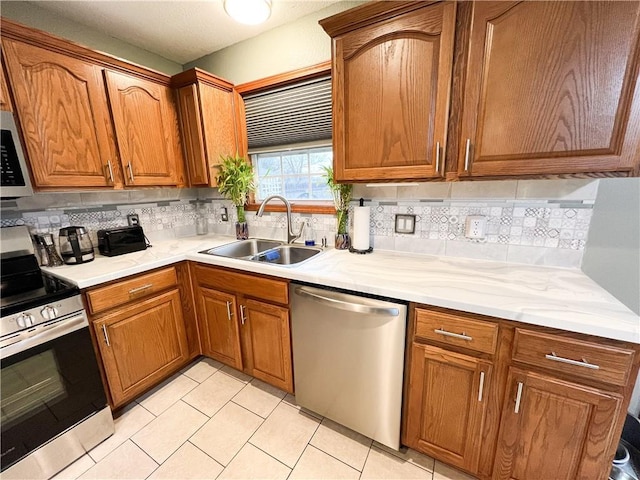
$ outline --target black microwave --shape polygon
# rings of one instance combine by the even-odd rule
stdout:
[[[6,111],[0,111],[0,128],[1,132],[0,149],[0,175],[1,179],[0,186],[0,197],[5,198],[11,198],[29,196],[33,193],[31,185],[24,155],[20,141],[20,137],[16,125],[12,112]]]
[[[141,226],[130,226],[126,227],[99,230],[97,233],[98,247],[100,254],[107,256],[115,256],[138,251],[145,250],[147,247],[146,237]]]

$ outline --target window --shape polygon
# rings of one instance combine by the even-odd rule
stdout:
[[[324,147],[302,148],[252,154],[251,157],[255,172],[258,188],[256,192],[256,201],[260,201],[273,194],[279,194],[290,200],[332,200],[332,195],[326,183],[324,167],[332,167],[332,146],[322,146]]]

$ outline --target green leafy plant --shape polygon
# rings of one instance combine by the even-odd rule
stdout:
[[[349,204],[352,198],[353,186],[352,184],[335,183],[333,168],[324,166],[324,167],[327,184],[332,194],[336,211],[338,226],[337,234],[346,234],[348,229],[348,210]]]
[[[256,188],[254,177],[254,170],[252,164],[245,158],[236,153],[236,156],[227,155],[225,156],[221,155],[222,163],[217,166],[219,172],[216,178],[219,192],[232,202],[236,206],[238,217],[238,222],[242,223],[246,221],[244,206],[247,202],[249,193],[254,192]]]

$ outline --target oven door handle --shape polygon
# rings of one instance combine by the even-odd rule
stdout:
[[[40,345],[85,327],[88,327],[88,319],[83,311],[68,317],[61,319],[56,319],[19,332],[15,335],[0,340],[0,360],[7,358],[36,346]]]

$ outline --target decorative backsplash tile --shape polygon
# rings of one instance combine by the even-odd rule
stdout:
[[[598,183],[570,180],[551,182],[522,181],[463,184],[424,184],[412,186],[366,188],[356,185],[356,196],[365,196],[365,204],[371,206],[370,231],[372,247],[379,249],[571,267],[579,267],[586,243]],[[28,225],[33,232],[49,232],[57,236],[59,228],[71,225],[82,225],[89,229],[95,243],[97,230],[127,225],[127,214],[136,212],[146,233],[152,242],[157,239],[194,235],[196,219],[200,215],[208,218],[208,232],[229,235],[235,235],[236,208],[229,201],[222,199],[215,189],[154,189],[136,191],[42,194],[0,203],[1,226]],[[265,212],[261,218],[247,211],[250,236],[286,240],[286,214],[278,212]],[[335,215],[293,213],[294,232],[306,221],[311,225],[317,244],[325,236],[331,246],[337,229]],[[465,219],[470,215],[481,215],[487,218],[486,238],[482,239],[469,239],[464,236]],[[399,234],[394,232],[395,214],[412,214],[416,216],[415,234]],[[229,221],[222,221],[222,207],[227,209]],[[498,192],[491,198],[489,191]]]

